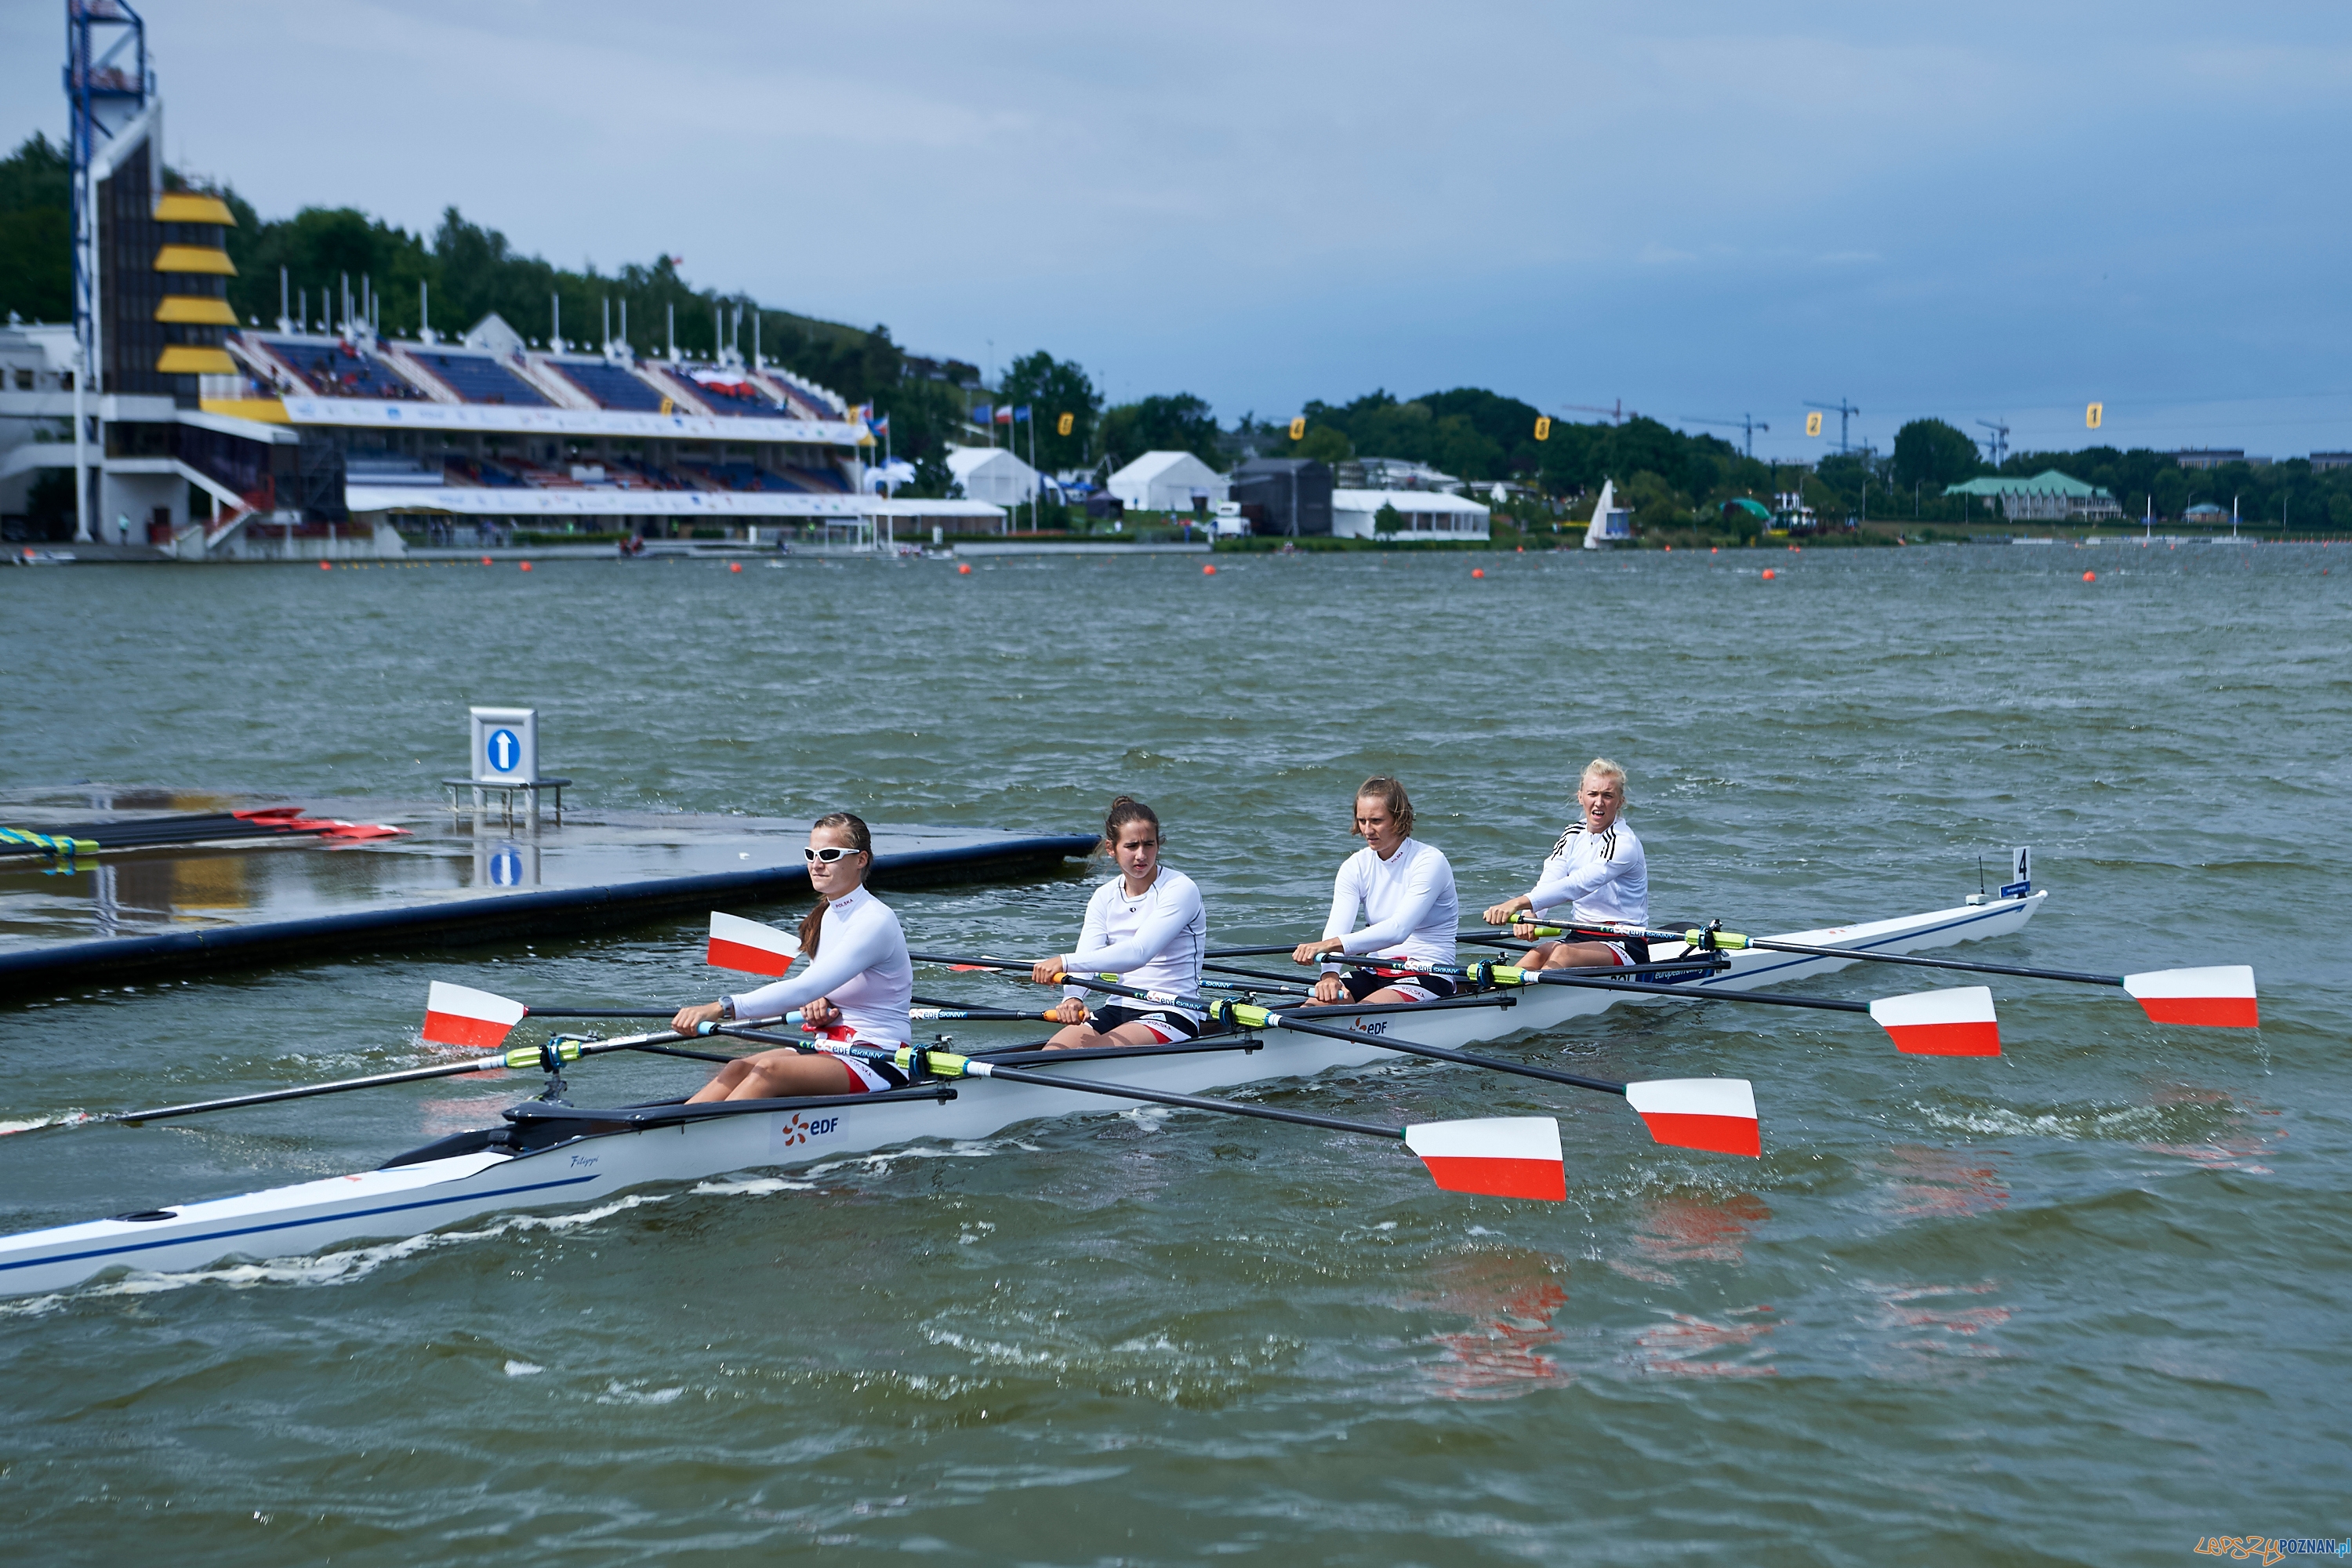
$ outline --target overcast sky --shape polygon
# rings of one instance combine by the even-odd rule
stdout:
[[[1713,3],[1087,5],[650,4],[598,0],[147,0],[172,160],[231,182],[267,215],[344,204],[424,228],[449,204],[565,265],[684,256],[688,279],[812,314],[889,328],[909,348],[995,363],[1038,346],[1085,363],[1115,398],[1192,390],[1234,416],[1286,416],[1307,399],[1486,384],[1558,412],[1615,402],[1666,419],[1758,417],[1758,453],[1818,455],[1801,429],[1807,400],[1858,404],[1853,438],[1885,444],[1905,418],[2006,419],[2017,446],[2083,445],[2084,404],[2100,399],[2116,445],[2230,445],[2280,456],[2352,446],[2351,203],[2352,7],[2338,5]],[[60,0],[0,5],[0,133],[62,132]]]

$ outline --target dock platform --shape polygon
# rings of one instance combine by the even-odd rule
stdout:
[[[151,791],[94,798],[79,789],[0,797],[0,824],[33,830],[103,815],[130,816],[298,803],[309,814],[400,826],[404,837],[355,842],[286,839],[173,846],[60,861],[25,856],[0,861],[0,1005],[63,995],[95,985],[194,975],[283,962],[575,935],[725,909],[740,911],[807,898],[804,819],[568,810],[562,823],[506,823],[421,802],[264,798]],[[1097,837],[875,824],[875,887],[887,889],[1059,876],[1093,849]]]

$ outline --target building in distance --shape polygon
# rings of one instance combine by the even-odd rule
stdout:
[[[1128,510],[1165,511],[1206,510],[1211,505],[1229,500],[1229,481],[1189,451],[1148,451],[1109,476],[1104,489]]]
[[[1333,531],[1333,473],[1328,466],[1315,459],[1260,458],[1239,464],[1229,478],[1231,500],[1239,504],[1254,532],[1288,537],[1328,535]]]
[[[1460,496],[1425,490],[1360,489],[1341,488],[1332,490],[1332,531],[1337,537],[1406,541],[1485,540],[1490,538],[1490,514],[1487,506]],[[1401,525],[1396,532],[1381,534],[1376,522],[1383,507],[1394,508]]]
[[[1982,497],[1988,504],[1997,506],[2008,521],[2103,521],[2119,517],[2122,510],[2108,490],[2074,479],[2054,468],[2032,477],[1982,477],[1946,487],[1946,496]]]

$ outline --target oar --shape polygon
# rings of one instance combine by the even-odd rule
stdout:
[[[1533,970],[1488,963],[1462,965],[1402,963],[1398,959],[1331,953],[1324,961],[1412,973],[1420,973],[1507,986],[1547,984],[1710,1002],[1737,1003],[1865,1014],[1887,1031],[1901,1053],[1953,1056],[1996,1056],[2000,1054],[1997,1016],[1990,989],[1981,986],[1947,988],[1863,1002],[1766,993],[1705,990],[1693,985],[1603,978],[1590,969]]]
[[[1253,1005],[1144,991],[1077,975],[1064,975],[1062,982],[1159,1003],[1203,1011],[1225,1022],[1254,1029],[1274,1028],[1379,1047],[1404,1053],[1611,1094],[1625,1099],[1641,1116],[1657,1142],[1671,1145],[1753,1157],[1760,1155],[1760,1132],[1750,1084],[1745,1079],[1674,1079],[1627,1083],[1583,1077],[1540,1067],[1417,1043],[1391,1036],[1311,1023],[1292,1015]]]
[[[936,1049],[835,1046],[833,1051],[887,1062],[913,1077],[982,1078],[1233,1115],[1401,1141],[1423,1160],[1440,1189],[1496,1196],[1559,1201],[1566,1198],[1565,1170],[1557,1121],[1550,1118],[1498,1118],[1389,1126],[1029,1070]],[[722,1026],[713,1032],[757,1038]]]
[[[1603,939],[1631,935],[1648,941],[1682,942],[1697,950],[1750,950],[1984,973],[2120,988],[2137,1001],[2152,1022],[2198,1026],[2253,1027],[2260,1026],[2253,969],[2247,965],[2191,967],[2118,975],[1880,952],[1853,948],[1806,944],[1706,928],[1673,931],[1536,924],[1533,928],[1540,936],[1588,935]]]
[[[542,1046],[520,1047],[464,1061],[196,1102],[110,1114],[86,1119],[90,1121],[134,1123],[396,1084],[506,1068],[559,1070],[562,1065],[591,1057],[623,1050],[645,1051],[716,1062],[734,1059],[725,1055],[680,1049],[670,1044],[689,1037],[668,1029],[598,1042],[553,1037]]]

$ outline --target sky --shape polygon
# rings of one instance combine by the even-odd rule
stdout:
[[[1487,385],[1570,418],[1619,405],[1695,430],[1753,416],[1757,455],[1809,458],[1836,447],[1840,417],[1804,436],[1808,403],[1857,405],[1850,438],[1885,447],[1910,417],[2006,423],[2011,447],[2223,446],[2276,457],[2352,448],[2352,213],[2343,173],[2352,124],[2352,8],[2336,5],[1746,3],[1341,5],[836,5],[514,0],[152,0],[143,5],[174,164],[231,183],[267,216],[342,204],[428,230],[448,205],[562,265],[683,258],[688,279],[829,320],[885,324],[910,350],[997,366],[1037,347],[1084,364],[1115,401],[1181,390],[1208,398],[1222,417],[1286,418],[1307,400]],[[63,0],[0,5],[0,137],[62,133]]]

